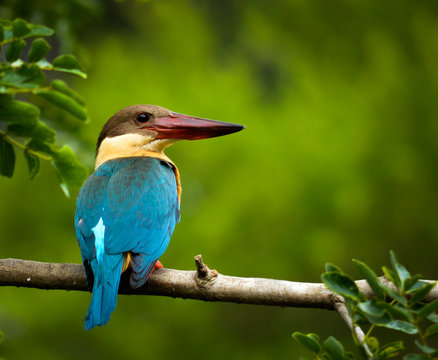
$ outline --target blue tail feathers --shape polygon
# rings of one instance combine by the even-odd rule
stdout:
[[[96,258],[91,261],[91,265],[94,275],[94,281],[91,302],[85,320],[85,329],[88,330],[98,326],[103,326],[109,321],[111,313],[115,310],[123,262],[123,254],[113,255],[104,254],[100,262],[98,262]]]
[[[134,289],[138,288],[144,285],[148,279],[150,274],[154,269],[155,264],[157,261],[147,255],[141,254],[134,254],[131,260],[132,273],[130,277],[130,286]]]

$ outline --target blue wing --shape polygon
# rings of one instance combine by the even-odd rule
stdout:
[[[79,193],[75,220],[77,237],[79,243],[89,285],[93,284],[93,296],[86,319],[86,329],[91,328],[97,325],[104,325],[109,319],[111,313],[115,309],[124,253],[130,251],[133,256],[131,264],[132,268],[130,283],[132,287],[140,287],[145,283],[156,262],[166,249],[175,226],[179,219],[179,206],[175,176],[171,164],[156,158],[144,157],[134,157],[110,160],[101,165],[88,179]]]

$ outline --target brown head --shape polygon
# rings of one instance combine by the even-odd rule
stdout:
[[[96,152],[97,158],[104,151],[111,151],[112,153],[120,151],[126,154],[139,149],[158,152],[162,152],[164,148],[181,139],[194,140],[215,137],[230,134],[242,130],[245,126],[236,124],[205,119],[176,113],[159,106],[151,105],[134,105],[122,109],[112,116],[103,127],[98,139]]]

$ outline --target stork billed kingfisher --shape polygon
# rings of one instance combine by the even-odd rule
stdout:
[[[179,172],[175,165],[163,152],[165,148],[182,139],[195,140],[230,134],[242,130],[245,126],[178,114],[161,107],[152,105],[134,105],[122,109],[107,121],[98,137],[94,172],[85,182],[78,195],[75,219],[76,234],[80,248],[88,285],[92,293],[91,302],[85,320],[85,329],[89,329],[106,324],[115,308],[121,275],[127,269],[130,273],[129,280],[131,288],[138,288],[144,285],[153,270],[162,266],[158,260],[165,251],[176,224],[180,218],[180,207],[181,189]]]

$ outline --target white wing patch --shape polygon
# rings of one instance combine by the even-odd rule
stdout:
[[[95,236],[95,243],[96,255],[98,262],[102,262],[103,258],[104,250],[104,242],[105,226],[104,226],[102,217],[101,217],[96,225],[96,226],[91,229],[93,232]]]

